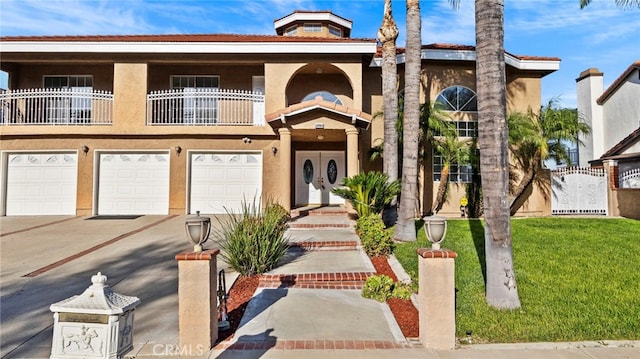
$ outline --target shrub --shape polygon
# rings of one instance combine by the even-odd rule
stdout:
[[[228,216],[226,220],[219,219],[220,227],[214,231],[214,235],[219,242],[221,250],[221,258],[235,270],[242,275],[252,275],[261,274],[274,268],[288,250],[288,239],[284,234],[287,228],[288,214],[284,208],[276,203],[268,202],[262,212],[255,200],[250,204],[243,200],[242,213],[236,214],[226,209]]]
[[[394,282],[389,276],[383,275],[375,275],[367,278],[362,290],[362,296],[365,298],[372,299],[383,302],[390,298],[396,298],[408,300],[411,296],[412,290],[410,285],[399,282]]]
[[[389,182],[386,174],[375,171],[370,172],[361,173],[351,177],[343,178],[342,187],[333,188],[331,192],[350,202],[360,218],[371,214],[380,214],[387,205],[399,194],[401,189],[399,180]]]
[[[356,232],[359,236],[364,250],[370,257],[381,256],[387,256],[392,252],[394,243],[393,242],[391,233],[385,230],[383,221],[380,215],[373,214],[358,218],[356,222]]]
[[[391,295],[393,286],[393,280],[389,277],[385,275],[375,275],[368,278],[365,283],[362,290],[362,295],[364,298],[373,299],[382,302],[386,301]]]
[[[412,286],[409,284],[404,283],[400,282],[395,282],[394,285],[391,295],[392,298],[397,298],[401,299],[408,300],[411,298],[411,294],[413,293]]]

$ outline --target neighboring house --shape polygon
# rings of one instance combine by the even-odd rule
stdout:
[[[375,39],[350,39],[353,22],[327,11],[296,11],[274,22],[276,35],[226,35],[53,36],[1,37],[2,70],[9,73],[8,91],[0,96],[3,116],[0,137],[2,142],[1,215],[86,215],[224,213],[225,209],[238,210],[243,199],[272,198],[288,209],[309,205],[341,205],[345,201],[329,192],[343,177],[381,168],[380,162],[371,162],[366,153],[383,138],[383,119],[371,116],[382,110],[380,52]],[[442,102],[451,113],[462,136],[475,136],[477,128],[475,93],[475,52],[474,47],[436,44],[423,47],[423,99]],[[541,78],[559,68],[559,59],[506,54],[509,111],[540,107]],[[472,170],[469,166],[456,166],[451,173],[455,188],[442,214],[459,215],[458,204]],[[423,176],[422,200],[428,212],[439,180],[438,158],[430,155]],[[523,214],[546,214],[550,204],[541,196],[533,195],[529,205],[523,207]],[[399,74],[403,74],[404,54],[398,51]]]
[[[577,79],[577,104],[579,113],[585,121],[590,125],[592,130],[590,134],[579,138],[584,143],[578,147],[579,164],[581,167],[588,166],[591,161],[600,159],[603,155],[619,143],[640,126],[640,76],[640,60],[630,65],[605,91],[603,84],[603,78],[604,74],[594,67],[583,71]]]
[[[592,133],[581,138],[583,144],[579,148],[580,166],[604,167],[609,175],[609,214],[640,219],[640,61],[636,61],[627,68],[607,89],[603,91],[603,74],[594,68],[583,71],[577,79],[578,111],[592,128]]]

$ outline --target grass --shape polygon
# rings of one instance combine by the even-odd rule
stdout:
[[[488,306],[485,301],[483,269],[484,265],[484,245],[483,222],[479,220],[450,220],[443,248],[450,248],[459,254],[456,260],[456,335],[464,338],[466,330],[472,330],[475,343],[604,340],[640,340],[640,222],[628,219],[588,218],[528,218],[512,220],[512,232],[514,263],[522,308],[511,311],[499,311]],[[417,283],[418,260],[415,249],[430,246],[421,227],[416,242],[398,244],[394,253],[413,280]]]

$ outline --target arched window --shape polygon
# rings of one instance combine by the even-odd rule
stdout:
[[[477,98],[475,92],[468,88],[463,86],[451,86],[442,91],[437,97],[435,103],[435,108],[441,110],[445,111],[468,112],[477,112]]]
[[[301,102],[313,100],[318,96],[322,97],[323,100],[326,101],[335,103],[339,105],[342,105],[342,103],[338,97],[327,91],[317,91],[309,94],[303,98]]]

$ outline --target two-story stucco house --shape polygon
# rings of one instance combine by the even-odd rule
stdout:
[[[380,162],[369,161],[368,150],[383,138],[382,118],[374,116],[382,110],[380,55],[377,40],[350,38],[353,22],[328,11],[297,11],[274,21],[275,35],[221,35],[55,36],[1,37],[2,70],[9,73],[9,89],[0,95],[2,155],[1,172],[2,215],[80,215],[224,213],[225,207],[237,211],[243,199],[271,198],[289,209],[313,204],[340,205],[345,202],[329,192],[345,177],[382,167]],[[431,45],[423,47],[423,93],[425,101],[440,101],[452,115],[462,136],[474,136],[477,128],[475,93],[475,52],[473,46]],[[540,108],[541,78],[558,69],[559,59],[506,54],[509,110]],[[439,178],[439,156],[429,156],[429,163],[425,166],[422,197],[428,211]],[[464,193],[463,183],[470,180],[471,167],[458,165],[451,175],[455,183],[450,203],[441,213],[458,213],[458,200]],[[522,213],[539,213],[544,206],[533,202]],[[399,75],[403,73],[403,51],[398,52]]]

